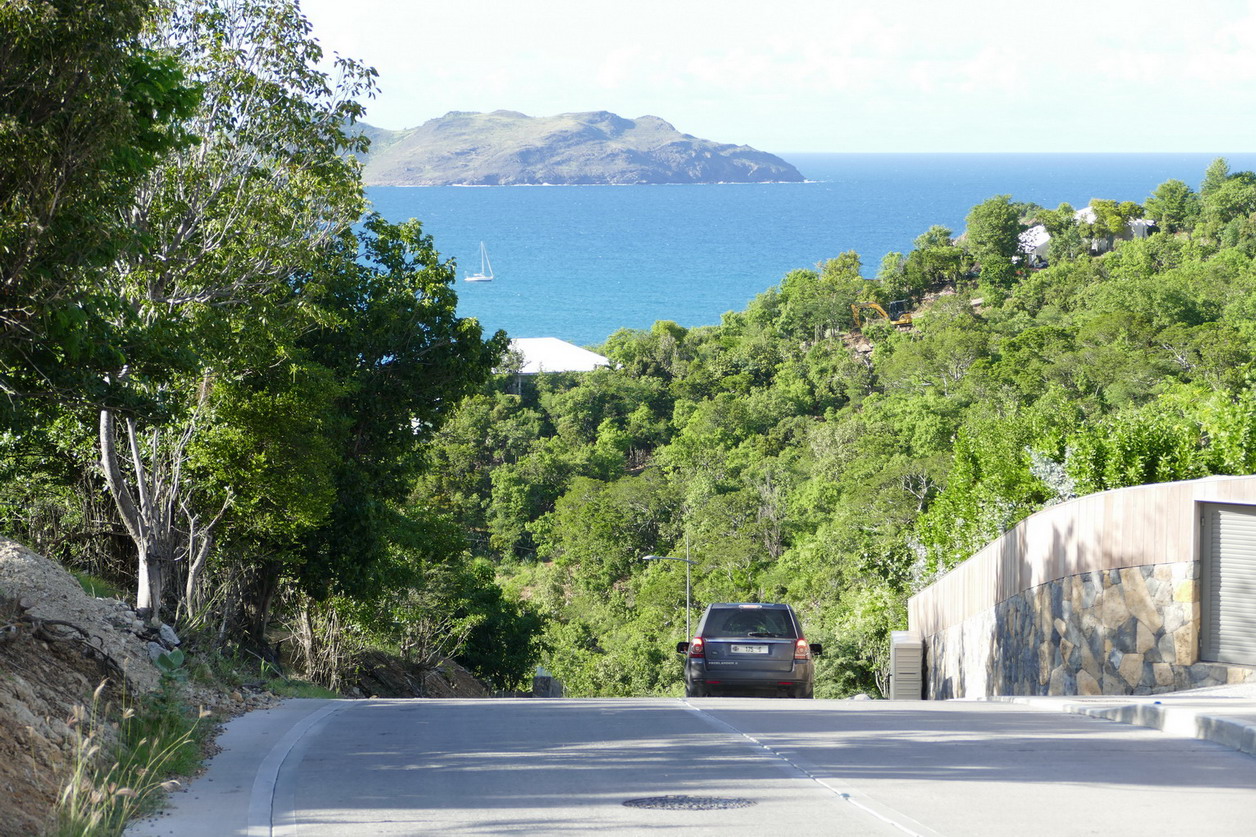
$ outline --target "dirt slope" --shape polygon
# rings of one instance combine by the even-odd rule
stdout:
[[[0,836],[38,834],[71,767],[73,733],[67,722],[79,707],[90,706],[96,686],[108,678],[111,684],[102,694],[103,700],[120,700],[122,687],[132,694],[141,694],[157,687],[159,674],[148,658],[147,641],[138,634],[143,625],[124,602],[89,597],[65,569],[13,542],[0,538]]]
[[[100,700],[118,706],[125,692],[134,697],[157,689],[161,676],[149,657],[149,644],[159,637],[141,622],[129,605],[119,600],[94,598],[83,591],[77,580],[58,564],[0,536],[0,837],[38,835],[44,831],[56,800],[73,767],[74,733],[68,721],[92,703],[94,690],[108,679]],[[354,689],[355,696],[488,697],[487,689],[459,665],[449,660],[430,672],[402,665],[381,655],[364,667]],[[208,707],[216,716],[225,717],[273,704],[277,698],[268,693],[221,692],[202,686],[186,686],[186,703]]]

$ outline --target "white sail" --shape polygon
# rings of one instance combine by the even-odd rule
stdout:
[[[480,273],[475,274],[468,274],[464,276],[464,281],[471,282],[483,282],[492,281],[494,278],[486,247],[483,241],[480,243],[481,263]]]

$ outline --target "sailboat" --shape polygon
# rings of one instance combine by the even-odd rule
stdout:
[[[464,276],[464,281],[469,282],[485,282],[492,281],[494,277],[485,244],[481,241],[480,245],[481,265],[480,272],[476,274],[468,274]]]

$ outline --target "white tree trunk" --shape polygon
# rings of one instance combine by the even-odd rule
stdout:
[[[182,477],[187,448],[196,427],[195,414],[177,438],[165,442],[160,431],[153,431],[144,444],[134,419],[127,418],[124,430],[130,455],[127,468],[119,455],[117,441],[119,431],[112,411],[102,410],[100,417],[101,466],[110,493],[137,552],[136,581],[136,605],[139,610],[150,609],[153,623],[159,623],[167,584],[178,561],[189,561],[186,585],[181,592],[180,611],[197,600],[197,586],[213,543],[212,532],[224,515],[230,501],[206,524],[193,510],[187,487]],[[182,511],[183,526],[177,509]]]
[[[124,475],[117,451],[115,418],[111,410],[101,410],[99,428],[102,470],[109,490],[129,535],[137,549],[137,609],[150,609],[154,620],[159,620],[162,589],[159,578],[154,586],[154,566],[151,555],[154,538],[151,522],[151,509],[143,509],[144,501],[149,495],[145,486],[145,474],[138,474],[138,505]],[[137,442],[132,431],[132,462],[139,465]],[[129,428],[133,431],[133,422],[128,422]]]

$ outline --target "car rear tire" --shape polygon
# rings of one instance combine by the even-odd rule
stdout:
[[[704,685],[695,683],[690,683],[686,682],[685,695],[687,698],[706,697],[709,695]]]

